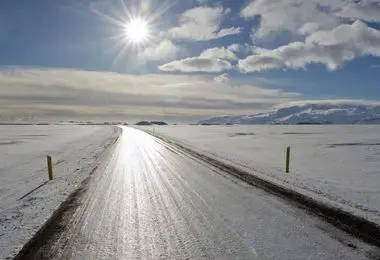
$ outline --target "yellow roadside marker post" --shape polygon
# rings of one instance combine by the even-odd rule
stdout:
[[[52,160],[51,156],[48,155],[47,157],[48,171],[49,180],[53,180],[53,173],[52,164]]]
[[[289,173],[290,163],[290,147],[287,147],[286,154],[286,173]]]

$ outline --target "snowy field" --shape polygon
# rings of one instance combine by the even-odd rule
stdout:
[[[117,128],[98,126],[80,126],[64,125],[36,126],[0,126],[0,260],[14,255],[21,248],[51,215],[61,202],[68,197],[88,175],[105,149],[116,139],[119,134]],[[52,155],[55,180],[48,182],[46,155]]]
[[[154,133],[168,137],[187,145],[194,149],[216,157],[231,164],[241,167],[263,178],[291,188],[308,195],[344,209],[373,221],[380,223],[380,126],[356,126],[352,125],[342,126],[260,126],[174,126],[154,127]],[[287,145],[291,146],[291,169],[289,174],[285,174],[285,153]],[[142,128],[151,131],[153,127],[146,127]]]

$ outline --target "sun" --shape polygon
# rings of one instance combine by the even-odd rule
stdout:
[[[167,23],[164,19],[166,15],[177,3],[172,0],[162,0],[158,1],[150,0],[120,0],[114,1],[115,5],[109,5],[115,8],[103,7],[103,5],[89,9],[95,15],[103,22],[110,26],[108,30],[104,32],[109,35],[105,38],[109,42],[108,47],[116,54],[113,60],[113,66],[120,66],[121,64],[133,67],[128,63],[133,63],[135,69],[135,61],[138,60],[140,64],[146,63],[141,61],[146,55],[145,51],[158,45],[164,33],[162,30]]]
[[[125,35],[128,41],[134,44],[139,44],[143,43],[147,41],[149,37],[149,26],[147,21],[142,18],[137,17],[139,18],[133,18],[128,22],[125,25]]]

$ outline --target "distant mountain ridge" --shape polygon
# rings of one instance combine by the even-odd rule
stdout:
[[[329,103],[318,102],[316,103],[291,103],[286,106],[279,107],[274,110],[269,112],[250,115],[236,116],[230,116],[212,117],[198,122],[198,124],[210,125],[219,124],[380,124],[380,103],[369,104],[352,102],[354,103],[345,102]]]

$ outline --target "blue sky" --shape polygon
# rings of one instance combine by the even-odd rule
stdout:
[[[72,0],[62,1],[40,0],[1,0],[0,5],[0,64],[2,68],[0,78],[0,97],[3,101],[0,107],[0,118],[9,119],[54,117],[59,118],[83,117],[98,118],[109,116],[136,119],[147,117],[180,120],[192,120],[213,115],[254,113],[269,109],[279,104],[297,100],[345,99],[380,100],[380,3],[376,0],[353,1],[349,0],[312,0],[299,3],[295,0],[216,1],[212,0],[143,0],[139,1],[105,0]],[[132,19],[147,21],[148,38],[141,43],[131,43],[124,29]],[[79,99],[68,95],[71,91],[88,94]],[[117,96],[126,97],[121,100],[113,100]]]

